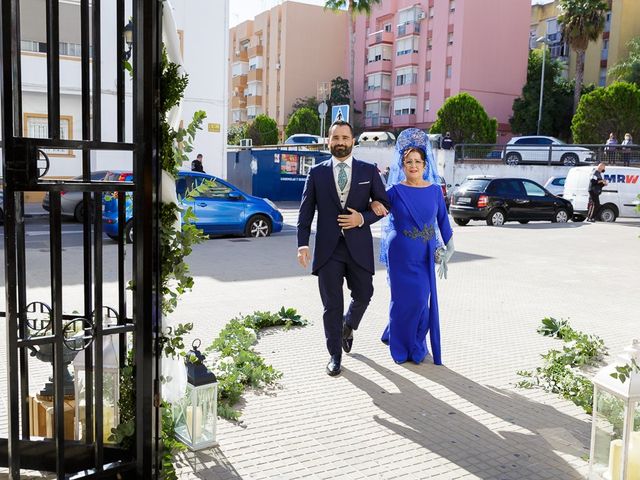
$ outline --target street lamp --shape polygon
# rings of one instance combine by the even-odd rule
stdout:
[[[541,124],[543,104],[544,82],[545,67],[546,49],[547,42],[546,41],[546,35],[540,37],[536,39],[536,43],[542,43],[542,58],[541,81],[540,92],[538,117],[537,124],[537,135],[540,135]]]

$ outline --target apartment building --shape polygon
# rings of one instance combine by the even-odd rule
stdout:
[[[628,55],[627,43],[634,37],[640,36],[640,22],[636,19],[640,18],[640,0],[609,0],[610,10],[607,14],[604,31],[598,40],[589,44],[585,57],[584,84],[592,83],[599,86],[608,85],[612,80],[607,74],[609,68],[613,66]],[[536,39],[546,36],[551,58],[558,58],[567,63],[567,76],[572,79],[575,75],[576,61],[576,54],[571,50],[562,37],[561,30],[556,18],[560,13],[558,0],[550,0],[544,4],[532,5],[530,30],[531,48],[536,48]]]
[[[447,98],[462,92],[470,93],[483,105],[489,116],[497,118],[500,131],[508,131],[513,102],[520,94],[526,80],[531,0],[387,0],[374,6],[369,17],[361,16],[357,18],[355,107],[364,111],[364,128],[402,128],[412,126],[427,128],[435,121],[437,112]]]
[[[225,157],[227,117],[226,106],[228,0],[223,0],[215,3],[208,0],[172,0],[172,10],[181,45],[184,69],[189,75],[189,85],[185,93],[181,116],[184,123],[188,125],[195,110],[204,110],[207,114],[203,130],[196,136],[194,151],[204,153],[206,170],[217,175],[224,175],[226,167]],[[23,94],[23,128],[25,136],[48,138],[47,105],[47,51],[45,2],[38,0],[22,0],[20,4],[21,12],[21,67]],[[60,3],[60,26],[59,33],[61,104],[61,137],[65,139],[81,138],[82,124],[80,41],[80,0],[67,0]],[[101,76],[101,136],[104,141],[115,141],[117,137],[115,84],[116,70],[119,66],[116,38],[116,2],[106,2],[101,9],[101,45],[102,51]],[[71,177],[81,174],[81,152],[72,150],[47,149],[52,164],[48,175],[55,177]],[[90,166],[94,170],[132,168],[132,157],[128,152],[93,152]],[[125,101],[126,109],[131,109],[132,87],[126,74],[127,90]],[[130,125],[125,125],[125,141],[131,141],[133,133]],[[131,4],[126,2],[125,19],[131,15]]]
[[[322,7],[289,1],[285,2],[256,16],[253,20],[246,21],[229,30],[229,55],[230,61],[229,96],[230,100],[229,119],[230,123],[243,123],[251,120],[261,113],[275,119],[280,129],[284,129],[296,98],[317,97],[319,85],[340,76],[347,79],[348,17],[346,12],[333,12]]]

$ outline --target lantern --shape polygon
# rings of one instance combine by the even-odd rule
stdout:
[[[182,400],[173,404],[173,412],[176,436],[191,450],[198,450],[216,445],[217,403],[217,381],[215,376],[204,364],[205,357],[198,349],[201,340],[195,339],[192,345],[192,350],[188,352],[185,361],[187,372],[187,382],[186,393]]]
[[[103,398],[94,400],[102,402],[103,408],[103,442],[108,443],[108,438],[111,434],[111,429],[116,427],[119,423],[119,411],[118,407],[120,387],[120,380],[118,344],[114,342],[113,335],[108,335],[103,338]],[[81,440],[86,438],[86,426],[85,403],[86,372],[85,361],[85,353],[78,354],[73,362],[74,373],[76,421],[75,426],[75,439]],[[96,376],[94,372],[94,386]],[[95,357],[95,347],[93,351]]]
[[[589,475],[589,479],[620,480],[640,480],[640,374],[637,370],[637,365],[640,365],[640,340],[634,338],[632,346],[626,348],[614,363],[600,370],[594,378],[594,398]],[[610,375],[619,371],[615,368],[626,365],[631,367],[624,382]]]

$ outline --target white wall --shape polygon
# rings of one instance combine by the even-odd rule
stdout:
[[[460,184],[467,175],[492,175],[498,177],[514,177],[531,179],[543,185],[550,176],[565,176],[570,168],[562,166],[530,165],[522,165],[512,166],[501,163],[473,164],[465,163],[454,163],[454,150],[448,150],[434,149],[439,174],[443,176],[447,184],[452,185]],[[359,146],[353,149],[354,158],[376,164],[382,172],[393,161],[394,147],[363,147]]]

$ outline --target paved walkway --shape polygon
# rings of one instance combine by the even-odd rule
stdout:
[[[277,388],[264,392],[251,392],[244,396],[242,423],[219,422],[219,448],[181,456],[181,478],[226,479],[370,479],[570,479],[586,476],[591,419],[572,403],[542,392],[515,389],[516,370],[534,368],[545,351],[558,345],[557,341],[535,334],[541,318],[548,315],[570,319],[574,328],[603,336],[613,353],[621,350],[638,332],[637,272],[640,264],[637,253],[640,222],[629,221],[612,224],[516,224],[494,229],[481,224],[455,228],[457,252],[450,270],[450,279],[439,283],[444,365],[394,365],[379,337],[385,325],[389,298],[384,270],[375,275],[375,295],[356,337],[353,352],[343,358],[343,375],[333,379],[323,373],[328,357],[324,348],[320,301],[315,277],[303,273],[295,262],[295,238],[292,228],[280,235],[258,241],[215,240],[193,253],[196,287],[181,306],[182,318],[197,321],[196,334],[211,339],[229,318],[256,310],[274,310],[283,305],[296,307],[312,324],[292,331],[271,330],[261,335],[257,348],[284,375]],[[291,222],[296,212],[287,212],[284,216]]]
[[[284,211],[288,225],[282,233],[266,239],[214,239],[196,247],[190,260],[197,282],[173,316],[173,321],[194,321],[195,333],[207,346],[231,317],[259,310],[276,310],[283,306],[294,307],[311,322],[309,326],[288,331],[272,329],[262,333],[256,348],[284,376],[275,389],[246,393],[241,403],[242,423],[219,421],[219,447],[179,457],[179,479],[236,479],[483,479],[490,480],[577,479],[586,476],[590,426],[589,417],[569,402],[541,392],[515,389],[516,370],[534,368],[545,351],[558,346],[558,342],[535,333],[542,317],[569,318],[574,328],[602,336],[614,354],[640,334],[637,319],[640,221],[620,221],[613,224],[511,224],[495,229],[479,223],[454,228],[457,249],[447,281],[438,282],[445,366],[394,364],[379,337],[386,322],[389,297],[384,270],[380,269],[374,279],[376,293],[355,339],[353,354],[343,356],[343,374],[332,379],[323,372],[329,355],[325,352],[321,318],[322,309],[315,278],[295,264],[295,208]],[[64,292],[70,300],[81,287],[79,281]],[[66,254],[72,256],[76,247],[70,246]]]

